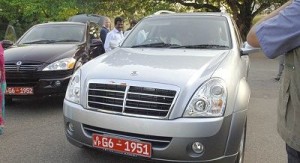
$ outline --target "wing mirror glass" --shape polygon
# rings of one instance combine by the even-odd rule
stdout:
[[[243,46],[241,49],[241,55],[247,55],[252,53],[256,53],[261,51],[261,48],[259,48],[253,47],[246,42],[245,43],[244,41]]]
[[[2,43],[2,45],[4,49],[8,48],[14,44],[12,41],[8,40],[3,40]]]

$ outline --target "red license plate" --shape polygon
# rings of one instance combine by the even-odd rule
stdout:
[[[99,148],[106,149],[123,153],[124,154],[146,157],[151,157],[151,151],[152,147],[150,143],[138,141],[139,140],[122,139],[124,138],[115,137],[104,135],[93,134],[93,147]]]
[[[33,95],[33,88],[31,87],[7,87],[5,94],[10,95]]]

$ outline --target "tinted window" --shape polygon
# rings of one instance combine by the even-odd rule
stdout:
[[[220,48],[225,48],[223,47],[231,48],[231,39],[230,37],[227,19],[225,17],[217,16],[165,16],[163,17],[157,17],[147,18],[142,21],[130,34],[127,38],[122,45],[122,47],[129,47],[141,45],[146,44],[153,44],[162,42],[170,44],[177,44],[182,46],[195,45],[220,45]]]

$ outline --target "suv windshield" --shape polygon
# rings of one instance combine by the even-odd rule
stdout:
[[[180,48],[203,49],[227,49],[231,48],[231,40],[227,21],[225,17],[217,16],[196,16],[198,15],[188,17],[184,16],[166,16],[159,17],[153,17],[147,18],[140,22],[138,25],[123,42],[122,47],[127,48],[141,48],[139,47],[148,48]]]
[[[23,36],[19,42],[19,44],[39,44],[60,43],[68,43],[81,42],[84,40],[85,30],[85,25],[81,24],[76,25],[58,24],[55,25],[51,24],[45,24],[43,25],[35,26],[28,32]]]

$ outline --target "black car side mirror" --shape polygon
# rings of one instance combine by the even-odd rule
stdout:
[[[102,39],[91,39],[90,45],[89,60],[94,58],[104,53],[105,53],[104,46],[101,40]]]
[[[101,40],[102,39],[92,39],[91,41],[91,45],[90,43],[91,47],[102,46],[103,46],[103,44]]]
[[[13,45],[13,42],[9,40],[3,40],[2,43],[2,45],[4,49],[8,48]]]

